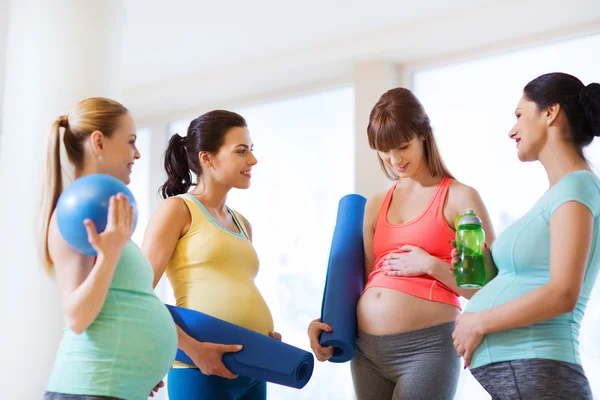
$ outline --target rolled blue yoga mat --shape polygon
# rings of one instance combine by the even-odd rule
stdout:
[[[336,363],[342,363],[351,360],[355,353],[355,346],[357,331],[357,323],[356,308],[358,300],[363,289],[364,275],[363,221],[366,199],[360,195],[352,194],[342,198],[339,203],[336,225],[333,236],[321,312],[321,321],[331,326],[333,332],[322,332],[320,339],[321,346],[333,346],[334,350],[333,356],[329,361]]]
[[[314,365],[314,359],[312,354],[303,350],[264,335],[196,311],[175,306],[166,305],[170,312],[176,324],[185,332],[198,341],[222,344],[238,344],[243,346],[242,351],[235,353],[224,353],[223,358],[224,365],[235,374],[299,389],[305,386],[312,376]],[[178,348],[176,360],[184,363],[194,365],[193,361],[182,351]]]

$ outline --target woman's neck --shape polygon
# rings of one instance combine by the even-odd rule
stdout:
[[[211,180],[199,180],[198,185],[190,193],[199,200],[203,204],[205,208],[213,210],[217,212],[224,212],[226,211],[225,207],[228,193],[232,188]]]
[[[576,147],[565,140],[556,140],[554,141],[549,141],[544,147],[540,153],[538,158],[546,172],[550,187],[555,184],[564,176],[578,170],[591,170],[586,161],[582,159]]]

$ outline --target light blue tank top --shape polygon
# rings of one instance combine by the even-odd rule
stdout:
[[[580,324],[600,268],[600,195],[600,181],[596,175],[587,171],[577,171],[565,176],[549,189],[528,213],[505,230],[492,244],[491,251],[500,274],[472,297],[465,311],[470,312],[477,312],[504,304],[548,283],[550,278],[550,220],[553,213],[559,206],[569,201],[576,201],[591,209],[594,220],[591,249],[580,296],[573,312],[565,313],[550,320],[526,327],[502,331],[486,335],[474,353],[471,364],[471,369],[492,363],[511,360],[537,358],[557,360],[581,365],[578,346]]]
[[[105,302],[97,318],[82,334],[78,335],[65,328],[46,391],[70,394],[83,394],[113,397],[130,400],[146,400],[150,392],[168,372],[175,358],[177,347],[177,335],[174,322],[166,307],[153,292],[153,269],[135,242],[129,241],[125,247],[119,261]]]

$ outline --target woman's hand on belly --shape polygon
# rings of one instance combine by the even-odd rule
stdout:
[[[223,354],[238,352],[243,349],[241,345],[227,345],[205,342],[194,341],[195,343],[188,347],[183,351],[188,355],[203,374],[208,375],[214,375],[229,379],[237,378],[237,375],[231,372],[223,363],[222,358]]]
[[[465,361],[465,369],[469,366],[473,354],[484,338],[480,324],[479,313],[466,312],[457,317],[455,330],[452,335],[454,342],[454,346],[459,357],[463,357]]]
[[[310,344],[313,351],[318,360],[322,362],[330,359],[333,355],[333,349],[331,346],[327,347],[320,346],[319,340],[320,334],[325,331],[330,333],[333,329],[328,325],[320,321],[320,319],[314,319],[310,324],[308,328],[308,335],[310,340]]]
[[[396,251],[389,253],[381,262],[381,269],[385,271],[386,275],[395,276],[417,276],[431,273],[430,272],[434,257],[424,250],[416,246],[404,245]]]

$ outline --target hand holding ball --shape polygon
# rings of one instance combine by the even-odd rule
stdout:
[[[109,175],[103,174],[94,174],[85,176],[76,180],[61,194],[56,207],[57,221],[60,233],[66,242],[76,251],[83,254],[93,256],[97,255],[97,251],[88,239],[88,231],[83,221],[90,220],[93,224],[93,228],[90,223],[88,227],[93,233],[94,227],[97,234],[101,234],[109,226],[113,229],[119,229],[123,232],[128,232],[128,225],[131,226],[129,238],[135,229],[137,221],[137,205],[132,193],[123,182]],[[113,199],[113,208],[109,215],[109,208],[112,196],[117,196],[121,192],[127,199]],[[128,204],[133,208],[132,216],[130,210],[121,209]]]

